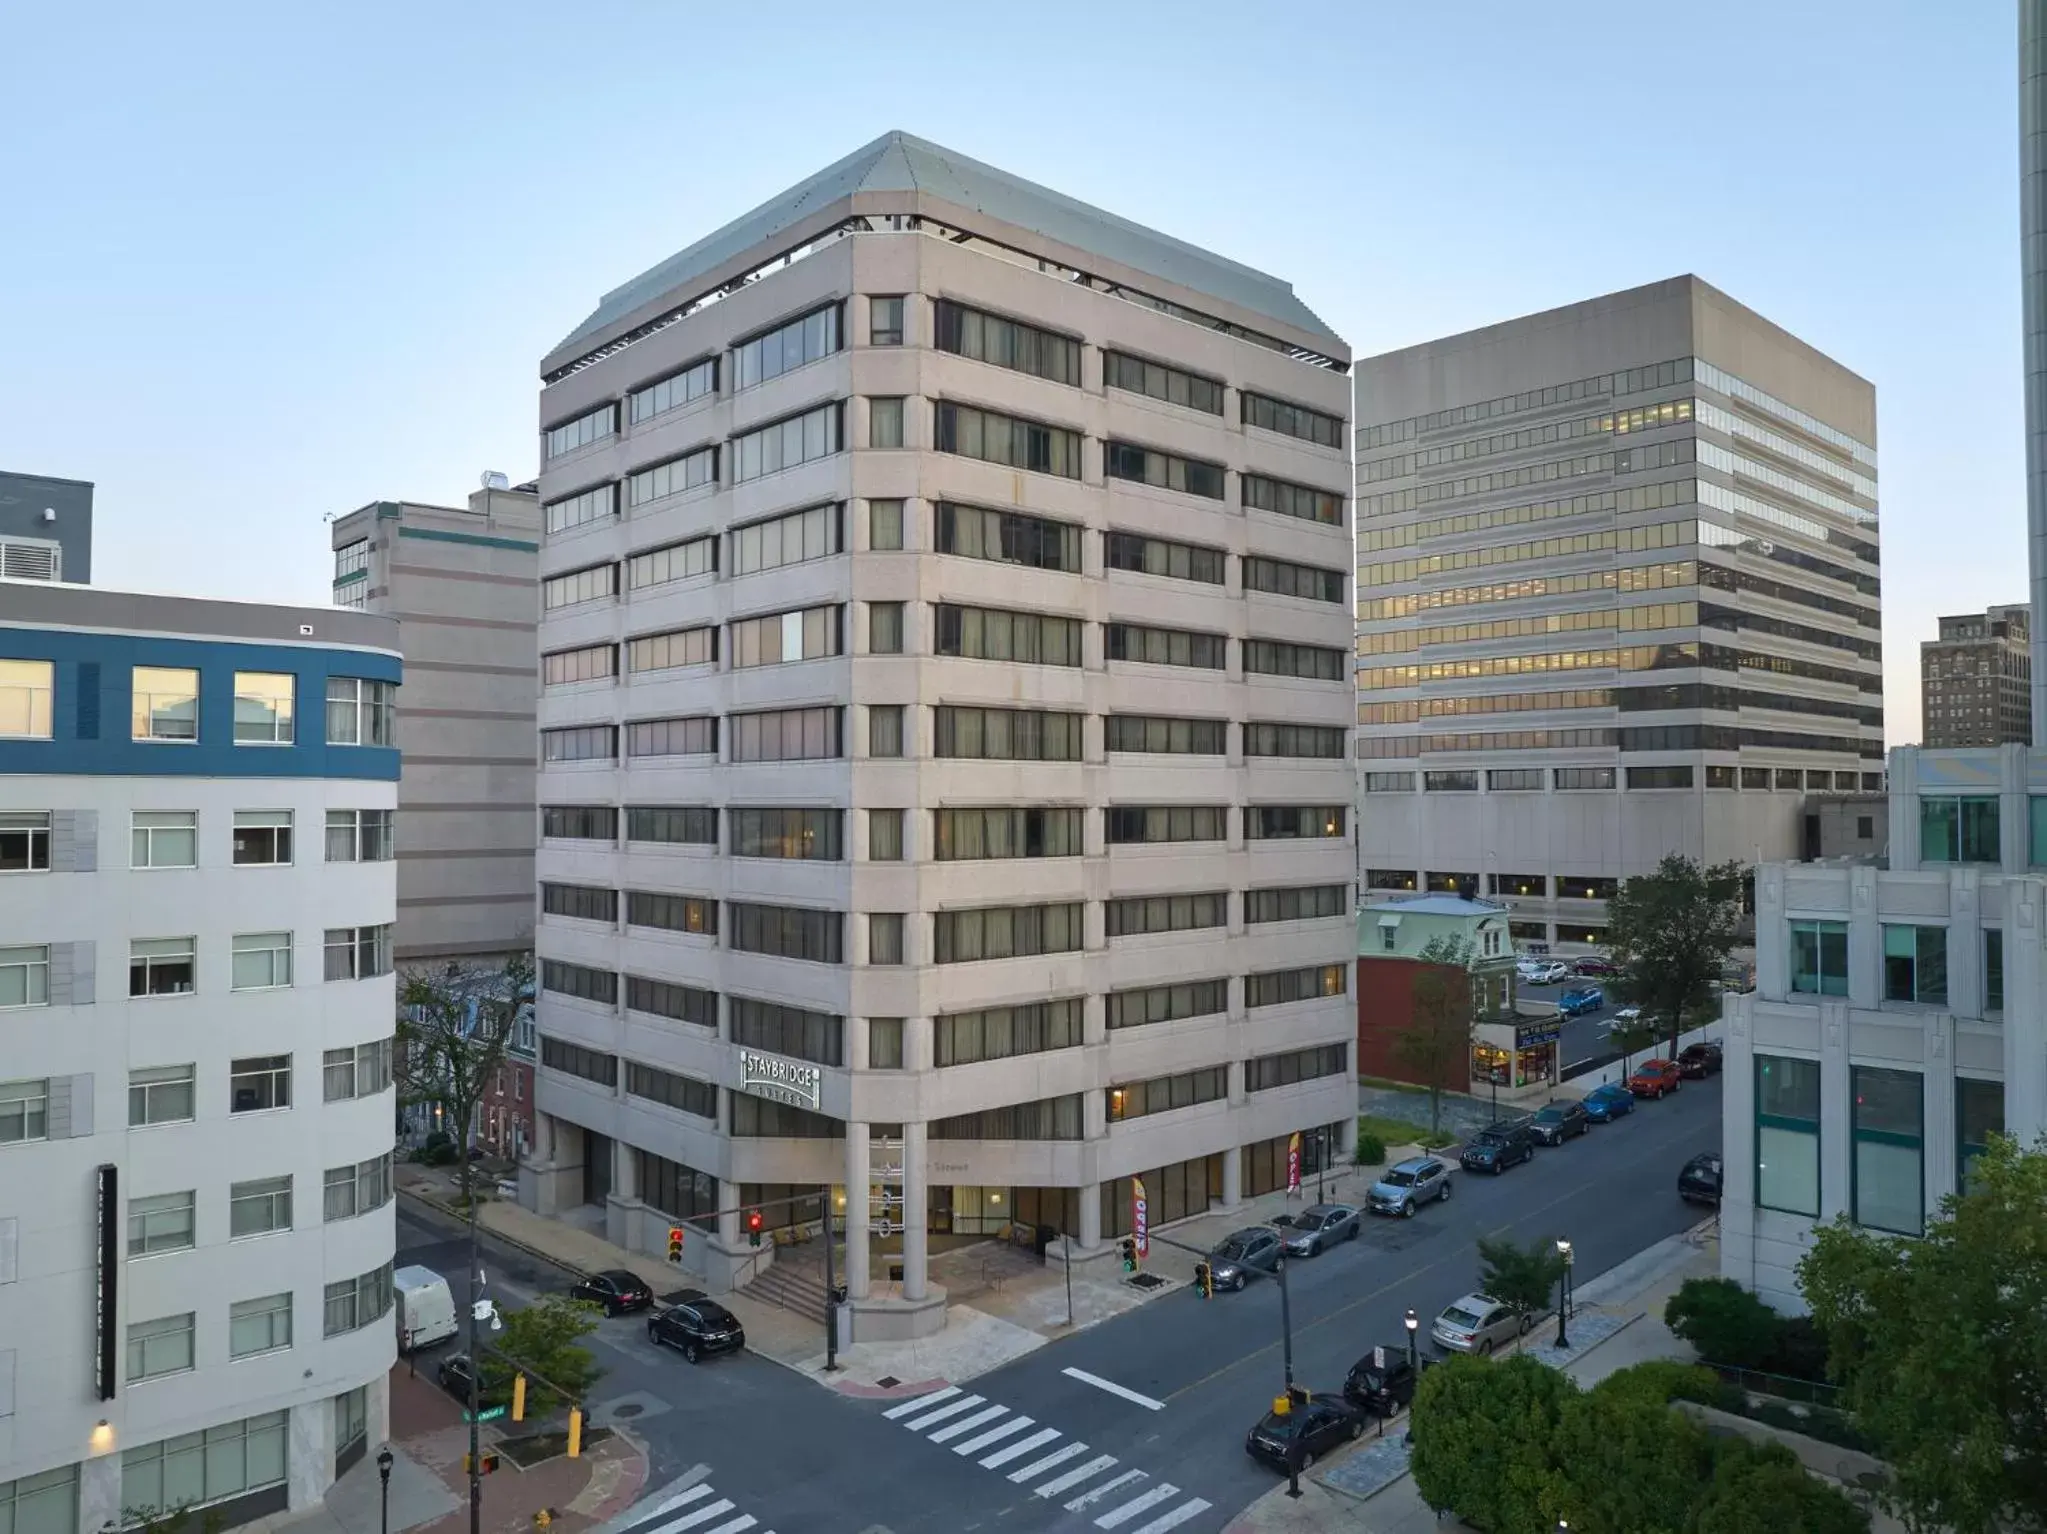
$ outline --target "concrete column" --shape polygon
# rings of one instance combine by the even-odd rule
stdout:
[[[845,1220],[846,1262],[845,1279],[849,1300],[865,1300],[870,1293],[870,1195],[871,1179],[869,1130],[867,1124],[849,1122],[846,1126],[846,1157],[844,1179],[846,1194]]]
[[[1235,1208],[1242,1200],[1242,1171],[1241,1148],[1231,1147],[1223,1150],[1223,1188],[1222,1203],[1224,1208]]]
[[[1850,1004],[1837,998],[1827,998],[1820,1003],[1821,1101],[1820,1128],[1820,1224],[1848,1211],[1850,1202],[1852,1141],[1852,1090],[1848,1040]]]
[[[2026,1146],[2047,1128],[2047,945],[2047,884],[2031,877],[2008,882],[2005,928],[2004,1095],[2004,1129]]]
[[[923,1122],[910,1122],[903,1126],[904,1177],[903,1296],[910,1301],[926,1298],[928,1281],[927,1240],[928,1202],[927,1194],[928,1170],[927,1128]]]
[[[556,1120],[553,1115],[536,1110],[534,1117],[536,1138],[534,1159],[543,1166],[551,1166],[557,1155],[557,1133]]]
[[[79,1466],[78,1529],[86,1531],[98,1531],[117,1527],[123,1521],[122,1456],[114,1448],[102,1453],[89,1453]]]
[[[1984,989],[1984,948],[1980,904],[1981,870],[1970,866],[1952,870],[1949,880],[1949,914],[1947,952],[1948,1009],[1954,1016],[1980,1018],[1983,1013]]]
[[[1955,1032],[1953,1015],[1941,1014],[1927,1020],[1922,1110],[1922,1153],[1924,1214],[1929,1220],[1936,1214],[1940,1198],[1957,1188],[1958,1155],[1953,1041]]]
[[[636,1202],[639,1197],[637,1185],[637,1161],[632,1147],[622,1140],[614,1139],[612,1143],[613,1169],[613,1197],[615,1201]]]
[[[1077,1240],[1083,1251],[1093,1251],[1102,1245],[1101,1212],[1101,1183],[1082,1184],[1079,1190],[1079,1229]]]
[[[1850,868],[1850,908],[1848,914],[1848,965],[1849,1003],[1856,1007],[1874,1009],[1881,1005],[1884,988],[1884,941],[1877,897],[1877,869],[1865,865]]]
[[[738,1207],[741,1196],[741,1186],[734,1182],[720,1180],[718,1187],[719,1210],[718,1219],[718,1240],[728,1248],[737,1248],[741,1240],[741,1214]]]

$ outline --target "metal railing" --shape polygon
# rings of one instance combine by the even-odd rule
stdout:
[[[1745,1391],[1786,1401],[1799,1402],[1838,1408],[1842,1389],[1833,1384],[1709,1363],[1708,1367],[1722,1380]]]

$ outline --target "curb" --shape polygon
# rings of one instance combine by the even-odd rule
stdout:
[[[950,1382],[942,1378],[933,1378],[925,1380],[903,1383],[890,1387],[867,1385],[854,1381],[828,1383],[828,1389],[850,1398],[868,1400],[895,1400],[915,1397],[943,1387]]]

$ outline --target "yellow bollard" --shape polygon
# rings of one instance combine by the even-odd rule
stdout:
[[[511,1420],[515,1422],[523,1421],[525,1413],[526,1381],[524,1374],[515,1376],[510,1413]]]
[[[571,1410],[568,1424],[567,1457],[574,1458],[580,1456],[583,1425],[583,1414],[579,1406]]]

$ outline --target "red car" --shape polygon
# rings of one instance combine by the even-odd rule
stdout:
[[[1627,1084],[1630,1091],[1637,1098],[1648,1097],[1659,1099],[1681,1088],[1681,1068],[1673,1061],[1665,1059],[1648,1060],[1629,1077]]]
[[[1576,960],[1573,966],[1577,975],[1599,978],[1616,978],[1621,972],[1620,967],[1607,958],[1591,956]]]

